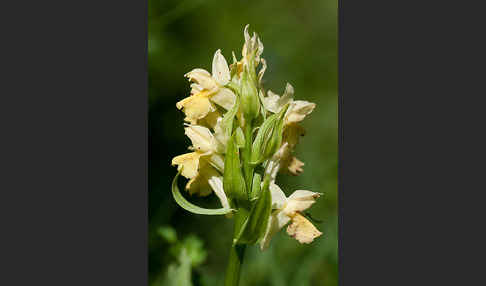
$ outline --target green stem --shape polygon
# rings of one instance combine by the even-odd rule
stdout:
[[[244,254],[247,245],[241,244],[234,244],[233,240],[231,245],[229,259],[226,271],[225,286],[238,286],[239,283],[241,266],[243,262]],[[234,235],[233,238],[235,238],[240,232],[244,222],[248,215],[248,211],[242,208],[241,207],[235,215]]]
[[[226,272],[225,286],[238,286],[240,277],[240,271],[243,260],[246,245],[233,245],[230,250],[230,255],[228,264]]]

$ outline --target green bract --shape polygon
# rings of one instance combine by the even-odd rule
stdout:
[[[273,155],[277,150],[280,146],[282,141],[282,134],[283,128],[284,116],[288,108],[288,105],[277,114],[274,114],[268,117],[263,123],[259,130],[253,143],[252,150],[251,160],[253,164],[259,164]]]
[[[222,117],[220,125],[217,125],[216,133],[220,136],[219,140],[223,142],[224,142],[228,141],[232,133],[233,129],[233,124],[236,113],[237,114],[239,106],[239,98],[237,97],[235,101],[235,103],[231,109]]]
[[[242,74],[241,83],[241,94],[242,110],[245,117],[245,120],[250,122],[258,116],[260,112],[260,100],[258,96],[258,90],[257,92],[256,82],[252,79],[251,74],[255,72],[249,71],[249,67],[245,67],[245,68]]]
[[[197,214],[210,215],[222,215],[232,213],[233,209],[226,208],[214,209],[210,209],[202,208],[191,203],[184,198],[180,192],[178,187],[177,184],[177,180],[182,170],[176,174],[176,175],[173,180],[172,185],[172,192],[174,199],[178,204],[180,206],[186,210],[193,213]]]
[[[241,127],[238,127],[235,132],[235,136],[236,142],[238,148],[241,148],[245,146],[245,138],[242,130]]]
[[[253,177],[252,188],[250,195],[250,201],[253,201],[257,199],[260,193],[261,189],[261,176],[259,173],[255,173]]]
[[[245,181],[242,173],[240,161],[239,150],[236,143],[236,137],[234,133],[228,141],[227,144],[226,154],[224,164],[225,166],[223,180],[223,187],[226,193],[230,200],[235,201],[236,205],[245,205],[245,202],[248,201],[248,196],[246,190]]]
[[[241,230],[239,234],[236,238],[234,242],[236,244],[253,244],[260,240],[264,233],[267,227],[268,220],[271,212],[271,203],[272,201],[269,188],[269,183],[267,179],[263,187],[262,191],[259,193],[248,217],[244,223]],[[255,175],[256,180],[254,180],[253,185],[260,185],[260,176]],[[257,187],[255,188],[258,190],[261,188]]]

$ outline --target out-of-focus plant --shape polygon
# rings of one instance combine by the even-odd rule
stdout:
[[[267,67],[266,61],[262,58],[263,44],[255,32],[250,38],[247,25],[244,30],[245,42],[242,49],[242,58],[238,61],[233,51],[233,62],[229,67],[220,50],[216,51],[213,58],[211,73],[203,69],[197,68],[187,73],[186,77],[192,82],[190,96],[178,102],[176,107],[185,113],[185,133],[193,143],[189,148],[192,152],[175,157],[171,163],[178,166],[178,173],[172,182],[172,191],[175,201],[183,208],[196,214],[215,215],[224,215],[235,220],[232,245],[224,285],[238,285],[243,256],[247,245],[259,244],[261,250],[266,250],[273,235],[288,224],[287,233],[301,243],[309,243],[322,234],[303,214],[321,194],[305,190],[298,190],[287,197],[276,183],[277,171],[297,175],[303,171],[303,163],[292,154],[304,130],[299,124],[315,107],[314,103],[294,99],[294,88],[288,83],[282,96],[270,91],[266,92],[262,84],[262,78]],[[176,181],[181,174],[189,180],[184,188],[190,193],[205,196],[214,192],[221,202],[222,207],[218,209],[202,208],[191,203],[181,194]],[[183,280],[187,272],[183,270],[172,275]],[[179,262],[181,266],[186,263],[182,250]]]
[[[181,241],[178,240],[177,235],[174,229],[168,226],[158,228],[158,232],[160,237],[170,244],[169,252],[174,261],[169,265],[166,273],[158,279],[153,282],[151,286],[193,286],[191,273],[193,268],[198,266],[204,262],[207,256],[207,253],[203,247],[202,241],[194,235],[190,235]]]

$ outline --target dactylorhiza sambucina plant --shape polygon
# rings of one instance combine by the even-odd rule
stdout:
[[[193,143],[189,148],[192,152],[175,157],[171,163],[178,166],[178,172],[172,184],[172,193],[177,203],[183,208],[196,214],[217,215],[224,215],[235,220],[233,239],[225,281],[225,285],[238,285],[240,269],[246,245],[259,244],[261,250],[265,250],[274,234],[288,224],[287,233],[301,243],[309,243],[322,234],[302,213],[312,205],[321,194],[305,190],[296,190],[288,198],[275,181],[278,171],[296,175],[302,172],[304,163],[293,156],[293,151],[304,131],[303,127],[298,123],[315,109],[315,103],[293,99],[294,89],[288,82],[282,97],[269,90],[266,97],[262,83],[262,78],[267,67],[266,62],[261,56],[263,51],[263,44],[255,33],[250,37],[247,24],[244,30],[245,41],[242,51],[242,58],[238,61],[233,52],[233,62],[229,67],[220,50],[215,52],[212,64],[212,73],[200,68],[194,69],[185,75],[192,82],[190,96],[178,102],[176,107],[185,113],[185,133]],[[177,179],[180,174],[189,180],[184,188],[190,193],[205,196],[214,193],[220,200],[222,207],[218,209],[208,209],[199,207],[187,201],[181,194],[177,186]]]

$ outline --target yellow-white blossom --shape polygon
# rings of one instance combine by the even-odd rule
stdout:
[[[281,171],[289,173],[293,175],[297,175],[304,171],[302,168],[304,163],[292,155],[293,151],[299,140],[299,138],[305,134],[304,128],[297,123],[301,121],[315,109],[315,104],[307,101],[297,100],[293,100],[294,90],[293,86],[287,83],[284,93],[281,97],[269,90],[267,93],[269,95],[263,99],[265,108],[270,112],[275,113],[279,112],[285,105],[290,104],[287,113],[286,111],[283,135],[282,144],[278,153],[280,162],[279,166]]]
[[[191,149],[195,151],[193,152],[177,156],[172,161],[172,165],[178,165],[178,170],[182,170],[181,174],[190,180],[187,182],[186,187],[190,194],[197,194],[203,196],[208,195],[213,191],[215,192],[224,207],[228,207],[228,201],[222,188],[222,174],[224,170],[224,157],[220,154],[222,147],[215,138],[209,129],[205,127],[197,125],[187,125],[185,128],[185,133],[190,139],[192,143]]]
[[[205,153],[222,153],[222,147],[208,128],[202,126],[196,125],[187,125],[185,129],[185,134],[191,139],[192,145],[191,149]]]
[[[316,105],[310,102],[301,100],[293,100],[294,90],[293,86],[287,83],[286,88],[284,93],[281,97],[280,95],[273,93],[270,89],[267,93],[268,97],[264,98],[264,105],[267,110],[273,113],[279,112],[285,105],[289,103],[290,105],[285,117],[285,124],[297,123],[303,120],[306,116],[312,112]]]
[[[227,110],[231,108],[235,102],[236,96],[230,89],[223,87],[230,81],[230,74],[228,65],[225,58],[221,53],[221,50],[217,50],[214,55],[212,66],[212,74],[205,70],[200,68],[194,69],[185,75],[194,84],[191,84],[191,95],[183,100],[179,101],[176,105],[178,109],[183,109],[186,116],[185,120],[193,124],[197,124],[198,120],[205,118],[208,114],[217,110],[213,103],[215,103]]]
[[[314,239],[322,234],[314,225],[303,216],[301,212],[309,208],[320,195],[319,193],[303,190],[298,190],[293,193],[287,198],[282,190],[276,184],[271,183],[270,188],[272,199],[272,212],[269,219],[266,231],[260,242],[260,246],[261,250],[265,250],[268,246],[273,235],[290,222],[290,224],[287,228],[287,233],[301,243],[311,243]]]

